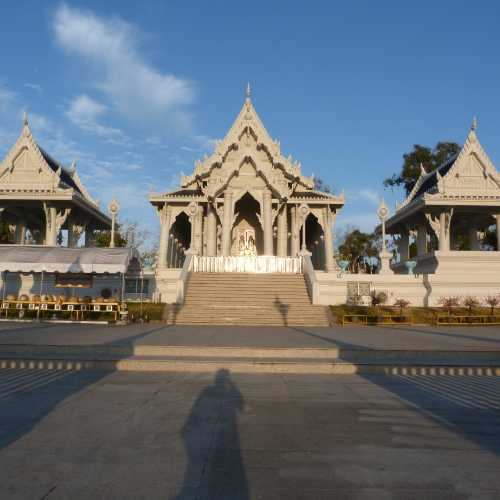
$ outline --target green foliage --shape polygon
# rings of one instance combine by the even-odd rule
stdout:
[[[109,247],[111,240],[111,230],[103,230],[101,231],[96,231],[94,234],[94,245],[97,247]],[[127,236],[125,232],[124,232],[120,223],[116,223],[115,230],[115,237],[114,239],[116,247],[123,247],[127,246]]]
[[[482,244],[483,242],[483,246],[489,249],[494,250],[498,250],[497,245],[497,234],[496,227],[492,227],[488,228],[485,232],[484,238]]]
[[[403,165],[399,174],[393,174],[393,176],[384,180],[384,187],[396,187],[403,186],[407,194],[411,191],[420,175],[421,169],[420,164],[424,167],[427,172],[433,171],[459,152],[461,148],[457,143],[451,142],[439,142],[433,149],[419,144],[415,144],[412,151],[403,154]]]
[[[148,303],[144,302],[142,305],[142,315],[144,319],[147,316],[149,320],[156,321],[161,321],[163,318],[163,313],[165,308],[165,304],[157,303]],[[129,320],[131,320],[133,316],[136,320],[141,318],[141,304],[138,302],[127,302],[127,307],[129,314]]]
[[[382,291],[378,293],[375,289],[372,294],[372,305],[375,306],[382,305],[386,303],[388,298],[387,293]]]
[[[327,193],[332,193],[332,190],[330,186],[324,181],[320,178],[314,178],[314,188],[315,190]]]
[[[378,257],[378,250],[376,246],[376,236],[373,234],[363,233],[358,229],[354,229],[347,234],[344,241],[339,247],[339,252],[342,257],[349,261],[349,268],[352,272],[357,273],[362,270],[372,273],[378,264],[377,255]]]
[[[9,226],[6,222],[2,221],[0,221],[0,244],[11,243],[13,242],[13,233],[10,231]]]

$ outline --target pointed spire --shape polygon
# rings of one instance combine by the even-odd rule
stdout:
[[[24,111],[23,112],[23,124],[24,126],[28,126],[29,122],[28,121],[28,114],[26,110]]]
[[[477,119],[474,115],[474,117],[472,121],[471,127],[471,131],[475,131],[477,128]]]
[[[250,84],[251,83],[247,82],[246,93],[246,98],[249,99],[250,99],[251,95],[251,89]]]

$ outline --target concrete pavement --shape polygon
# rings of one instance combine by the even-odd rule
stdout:
[[[372,499],[496,499],[500,497],[500,377],[421,377],[274,375],[235,374],[225,371],[209,374],[173,374],[31,371],[0,371],[0,482],[3,498],[16,499],[211,499]]]

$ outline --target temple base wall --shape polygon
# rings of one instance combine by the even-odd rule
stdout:
[[[489,295],[500,295],[500,252],[436,252],[420,260],[423,270],[425,265],[431,266],[432,260],[437,261],[436,271],[432,273],[423,272],[414,274],[394,274],[390,275],[374,274],[342,274],[321,272],[317,271],[316,275],[319,285],[319,296],[318,303],[324,305],[335,305],[344,304],[349,301],[348,289],[354,287],[356,283],[365,289],[368,283],[370,291],[385,292],[388,298],[387,304],[392,305],[398,298],[406,299],[414,306],[438,306],[439,297],[459,296],[460,297],[471,296],[481,299]]]
[[[178,292],[178,282],[180,278],[182,269],[176,269],[167,268],[163,269],[157,269],[155,274],[156,286],[153,299],[156,302],[167,303],[169,304],[177,302]]]

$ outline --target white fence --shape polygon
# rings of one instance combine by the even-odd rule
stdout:
[[[302,273],[302,259],[298,257],[257,256],[253,257],[249,256],[219,256],[215,257],[203,256],[193,256],[190,267],[190,271],[197,272],[207,272],[214,273],[231,272],[254,273],[293,273],[298,274]]]

